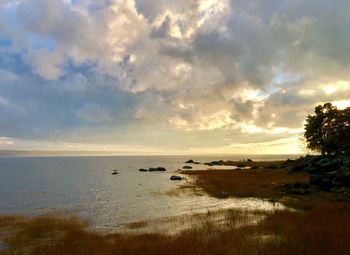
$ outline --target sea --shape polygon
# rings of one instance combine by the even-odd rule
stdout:
[[[197,170],[205,170],[210,168],[202,163],[217,160],[244,160],[248,156],[236,155],[216,155],[214,156],[88,156],[54,157],[0,157],[0,215],[11,214],[21,214],[32,216],[46,214],[74,214],[91,222],[92,227],[98,230],[114,232],[125,230],[130,223],[191,214],[203,213],[224,208],[236,208],[250,210],[260,209],[271,210],[277,205],[269,201],[253,198],[235,198],[221,199],[210,197],[200,192],[178,192],[182,186],[194,181],[179,171],[190,158],[201,163],[196,165],[190,165]],[[250,159],[257,161],[270,160],[278,160],[297,157],[292,155],[249,155]],[[138,168],[149,168],[152,167],[164,167],[168,170],[164,172],[140,172]],[[181,181],[170,181],[170,175],[178,175],[185,178]],[[229,171],[235,167],[223,167]],[[115,171],[119,173],[113,175]]]

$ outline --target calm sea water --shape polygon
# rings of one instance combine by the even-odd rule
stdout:
[[[267,202],[256,199],[217,199],[206,196],[199,196],[184,194],[175,196],[168,193],[175,189],[184,182],[174,182],[169,180],[170,176],[176,173],[177,169],[182,168],[185,161],[191,158],[200,162],[208,162],[214,160],[236,160],[245,158],[241,156],[190,156],[110,156],[107,157],[0,157],[0,214],[17,213],[32,215],[55,212],[64,213],[76,213],[81,217],[90,219],[96,228],[104,228],[112,230],[122,229],[127,223],[138,221],[202,212],[213,209],[233,207],[246,208],[269,208],[273,206]],[[251,156],[252,160],[268,160],[292,158],[292,156]],[[162,166],[167,168],[167,172],[138,172],[139,168],[157,167]],[[195,165],[199,169],[206,169],[205,165]],[[114,169],[118,170],[119,174],[111,175]]]

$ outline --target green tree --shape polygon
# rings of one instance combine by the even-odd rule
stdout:
[[[339,110],[334,106],[330,103],[325,103],[327,104],[315,106],[315,110],[314,115],[308,115],[306,119],[305,130],[304,136],[306,140],[307,146],[308,149],[319,152],[323,154],[333,155],[334,154],[350,154],[350,107],[343,110]]]

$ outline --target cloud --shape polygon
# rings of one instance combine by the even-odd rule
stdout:
[[[14,143],[12,140],[7,137],[0,137],[0,145],[13,145]]]
[[[32,50],[30,51],[25,55],[24,56],[24,61],[32,66],[33,73],[38,74],[43,78],[47,80],[55,80],[61,77],[62,73],[60,65],[64,64],[64,57],[61,55],[55,52],[49,52],[48,50],[44,49],[40,49],[36,50]]]
[[[103,132],[112,136],[116,131],[122,134],[114,139],[124,142],[122,135],[131,139],[140,130],[146,134],[136,140],[142,143],[152,143],[149,128],[153,128],[170,144],[177,145],[172,136],[195,137],[200,140],[207,139],[208,132],[217,132],[218,136],[211,135],[206,144],[189,139],[195,145],[209,147],[219,140],[221,146],[228,145],[227,137],[232,136],[236,139],[235,143],[246,143],[246,133],[256,134],[249,143],[260,142],[279,132],[279,139],[287,139],[302,127],[305,116],[312,111],[316,104],[329,101],[347,101],[350,97],[350,72],[349,68],[350,40],[350,2],[345,0],[323,1],[254,0],[250,1],[240,0],[163,1],[135,0],[68,1],[58,0],[1,1],[0,8],[0,58],[0,136],[36,139],[72,139],[78,142],[87,136],[79,136],[82,130],[92,138],[91,144],[111,139],[101,138]],[[186,142],[187,149],[192,146]]]
[[[19,76],[12,72],[7,70],[0,69],[0,76],[4,83],[5,82],[12,82],[17,81],[21,78]]]

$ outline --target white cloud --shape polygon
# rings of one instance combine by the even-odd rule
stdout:
[[[273,134],[287,134],[291,136],[301,128],[305,116],[310,113],[318,102],[347,102],[350,97],[350,59],[349,28],[350,2],[346,0],[323,1],[255,0],[196,0],[158,1],[142,0],[78,1],[56,0],[22,0],[10,5],[8,0],[0,4],[0,35],[8,40],[0,48],[1,70],[1,85],[12,85],[16,93],[2,92],[0,104],[4,105],[7,101],[14,105],[18,104],[35,105],[34,109],[45,109],[45,105],[54,105],[57,110],[60,100],[73,114],[77,123],[108,126],[112,130],[126,119],[130,125],[157,123],[159,129],[165,127],[175,132],[196,132],[229,130],[239,135],[254,134],[264,137]],[[26,101],[18,83],[21,79],[33,79],[32,72],[44,79],[30,83],[32,95],[45,86],[50,89],[38,98]],[[114,113],[118,107],[130,115]],[[43,95],[57,99],[49,101]],[[24,63],[16,63],[15,56]],[[31,73],[25,73],[29,65]],[[130,97],[124,103],[125,94]]]
[[[32,66],[33,73],[39,74],[42,77],[47,80],[55,80],[59,78],[62,74],[61,66],[64,62],[64,56],[56,52],[51,52],[45,49],[39,49],[35,50],[30,50],[24,57],[25,62]]]
[[[0,145],[14,145],[14,141],[7,137],[0,137]]]

